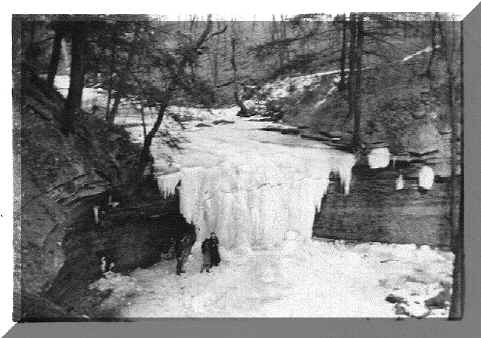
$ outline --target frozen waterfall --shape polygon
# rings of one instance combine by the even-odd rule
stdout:
[[[227,249],[240,246],[257,247],[270,247],[283,241],[288,231],[295,231],[303,238],[311,238],[315,211],[320,209],[322,199],[329,183],[329,173],[337,170],[344,185],[344,190],[347,194],[349,190],[351,170],[354,160],[350,159],[332,169],[324,163],[312,164],[312,168],[305,168],[306,172],[293,170],[287,167],[279,167],[267,160],[263,161],[263,165],[237,167],[229,163],[216,167],[206,168],[202,167],[184,168],[178,173],[158,177],[159,187],[165,195],[174,194],[179,181],[180,210],[188,222],[195,224],[199,229],[200,238],[206,237],[210,231],[215,231]]]
[[[260,130],[270,122],[252,122],[238,118],[234,108],[198,112],[195,108],[178,111],[184,114],[201,115],[204,122],[211,122],[217,119],[227,119],[236,123],[219,125],[214,128],[197,128],[195,118],[193,125],[178,131],[184,141],[181,151],[171,148],[160,138],[155,138],[152,147],[152,152],[159,189],[164,197],[179,194],[180,211],[187,220],[198,228],[198,238],[203,239],[212,231],[216,232],[224,248],[256,247],[267,248],[274,247],[282,243],[289,232],[296,232],[301,239],[310,239],[316,210],[320,209],[322,199],[327,189],[331,172],[338,173],[345,194],[349,193],[351,181],[351,172],[356,160],[354,155],[333,149],[319,142]],[[170,125],[168,115],[166,122],[170,134],[175,135],[175,124]],[[141,132],[140,127],[132,127],[131,134],[140,138]]]

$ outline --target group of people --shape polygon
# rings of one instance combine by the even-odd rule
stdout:
[[[210,272],[210,268],[214,266],[218,266],[221,261],[218,248],[219,242],[215,232],[211,232],[210,237],[205,239],[202,243],[201,248],[203,259],[201,268],[200,272],[202,273],[205,269],[208,274]]]
[[[219,241],[215,233],[216,232],[211,232],[210,237],[205,239],[202,243],[201,248],[202,255],[203,257],[202,261],[201,274],[205,269],[208,273],[213,266],[218,266],[221,260],[218,247],[219,245]],[[196,239],[195,232],[184,235],[180,240],[175,241],[175,252],[177,263],[176,270],[176,274],[179,275],[186,272],[184,271],[183,266],[191,252],[192,245],[193,245]]]

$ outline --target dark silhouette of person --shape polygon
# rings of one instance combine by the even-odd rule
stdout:
[[[183,268],[184,264],[187,260],[188,256],[190,255],[192,246],[196,239],[195,231],[194,233],[189,233],[184,235],[181,239],[177,240],[175,244],[175,253],[177,262],[176,269],[176,274],[179,275],[186,272]]]
[[[216,232],[211,232],[209,240],[209,247],[211,262],[211,266],[218,266],[221,260],[218,248],[219,242],[219,241],[215,233]]]
[[[208,274],[210,271],[211,266],[212,262],[211,260],[210,245],[210,240],[211,239],[207,238],[202,242],[201,249],[202,255],[203,257],[202,264],[200,272],[202,273],[205,269]]]

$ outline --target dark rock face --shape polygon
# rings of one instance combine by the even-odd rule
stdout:
[[[17,192],[20,198],[16,231],[17,253],[16,260],[17,286],[15,292],[15,316],[17,320],[29,319],[78,318],[86,315],[91,318],[100,315],[94,312],[96,304],[103,295],[88,289],[90,283],[101,276],[101,260],[103,256],[110,263],[114,263],[112,271],[125,272],[138,267],[148,266],[160,260],[162,252],[174,237],[193,229],[179,213],[177,198],[162,200],[154,179],[147,180],[144,187],[134,194],[123,194],[131,177],[139,151],[138,147],[130,142],[127,132],[122,128],[109,125],[93,116],[80,112],[76,116],[74,133],[66,138],[59,130],[55,117],[62,113],[64,100],[56,93],[49,91],[40,83],[32,83],[22,87],[21,129],[16,130],[20,152],[15,155],[21,158],[21,182]],[[100,208],[99,223],[94,219],[94,206]],[[109,200],[116,202],[116,207],[109,207]]]
[[[404,189],[396,191],[396,180],[399,174],[391,168],[383,169],[370,169],[365,166],[358,166],[353,168],[353,174],[350,193],[345,196],[341,188],[337,177],[332,176],[328,191],[323,201],[321,211],[315,217],[313,232],[315,236],[356,241],[376,241],[394,243],[407,243],[424,244],[443,247],[449,246],[451,229],[449,217],[449,178],[435,182],[431,190],[418,190],[417,178],[404,180]],[[457,184],[458,188],[457,195],[461,186]]]
[[[439,149],[442,143],[441,136],[438,130],[431,120],[426,119],[426,121],[420,122],[417,120],[413,121],[408,127],[404,136],[405,149],[409,152],[421,154],[435,151]]]

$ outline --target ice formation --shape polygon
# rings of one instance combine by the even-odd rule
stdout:
[[[160,176],[162,178],[157,180],[159,188],[164,198],[166,198],[171,195],[175,194],[177,185],[180,181],[180,172],[175,172],[173,173],[167,174]]]
[[[327,148],[318,142],[305,140],[288,135],[275,134],[258,130],[259,125],[237,120],[236,124],[200,129],[188,135],[190,141],[182,154],[174,154],[173,157],[179,169],[176,173],[158,176],[159,188],[165,196],[178,192],[181,212],[187,221],[198,227],[198,237],[202,238],[212,231],[216,232],[223,246],[227,248],[244,247],[271,247],[279,245],[289,231],[297,232],[302,239],[311,238],[315,212],[320,209],[322,198],[327,190],[330,172],[338,173],[345,193],[349,193],[351,170],[355,162],[353,155]]]
[[[396,190],[402,190],[404,187],[404,182],[403,175],[399,175],[397,179],[396,180]]]
[[[345,161],[333,169],[323,164],[316,166],[319,172],[306,172],[306,176],[283,168],[279,168],[268,162],[264,163],[264,167],[260,166],[237,168],[227,163],[221,166],[209,168],[200,167],[184,168],[178,173],[158,177],[159,186],[165,196],[174,193],[179,180],[180,210],[188,222],[195,224],[199,229],[200,238],[206,237],[210,231],[216,231],[226,249],[240,246],[257,247],[272,247],[282,242],[289,231],[294,231],[304,238],[310,238],[315,214],[320,208],[322,199],[329,183],[329,174],[331,170],[338,171],[346,193],[349,191],[353,161]]]
[[[420,170],[418,174],[418,185],[423,188],[427,190],[431,189],[434,182],[434,172],[432,168],[428,166],[424,165]]]
[[[375,148],[370,151],[368,155],[368,161],[369,167],[373,169],[380,168],[384,168],[388,166],[390,161],[390,153],[388,148],[386,147],[382,147],[384,148]]]

